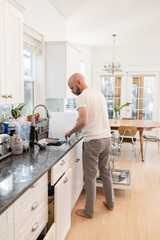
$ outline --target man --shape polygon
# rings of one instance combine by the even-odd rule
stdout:
[[[74,127],[70,131],[65,134],[65,138],[70,137],[74,133],[82,130],[83,134],[83,167],[84,179],[86,195],[86,200],[85,209],[76,209],[76,214],[88,218],[93,218],[94,213],[94,209],[96,194],[96,184],[97,170],[99,167],[100,176],[102,180],[105,199],[104,204],[108,209],[112,210],[114,206],[114,196],[112,178],[109,165],[110,138],[110,130],[108,118],[108,113],[106,104],[104,96],[98,91],[87,86],[87,85],[82,74],[76,73],[70,77],[68,81],[68,85],[72,92],[73,93],[78,96],[77,99],[77,108],[79,115],[78,121]]]

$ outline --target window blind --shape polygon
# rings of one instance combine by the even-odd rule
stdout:
[[[40,34],[28,26],[24,24],[23,27],[24,44],[24,48],[29,51],[37,55],[41,55],[42,54],[43,44],[43,35]]]

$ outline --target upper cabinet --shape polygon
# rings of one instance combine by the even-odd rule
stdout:
[[[10,104],[19,103],[24,101],[23,68],[23,9],[16,1],[10,0],[0,0],[0,10],[1,14],[0,17],[0,53],[1,51],[0,58],[0,104]]]
[[[81,58],[80,51],[74,47],[74,46],[67,42],[46,42],[46,80],[47,84],[46,91],[46,98],[74,98],[74,95],[69,88],[67,84],[68,80],[68,79],[73,73],[80,72],[80,66]]]

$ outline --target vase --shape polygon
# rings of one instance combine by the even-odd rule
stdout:
[[[114,123],[119,123],[119,114],[118,113],[114,113],[114,117],[113,120],[114,118]]]

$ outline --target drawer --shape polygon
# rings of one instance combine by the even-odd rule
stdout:
[[[14,240],[14,224],[11,224],[7,229],[5,232],[5,233],[2,234],[4,235],[0,235],[0,239],[3,240]]]
[[[44,239],[42,240],[55,240],[55,223],[53,223],[46,235]]]
[[[65,172],[69,167],[69,153],[67,153],[60,161],[51,168],[51,185],[54,185],[57,181]]]
[[[27,209],[23,209],[23,213],[17,220],[16,218],[15,225],[15,233],[16,239],[21,239],[24,233],[25,232],[31,227],[36,220],[39,215],[48,205],[48,191],[45,190],[45,191],[40,194],[42,195],[37,196],[37,197]],[[48,213],[48,210],[47,211]]]
[[[19,238],[15,237],[16,240],[36,240],[47,223],[48,219],[48,206],[45,206],[47,207],[43,208],[39,215],[30,226],[29,225],[26,232],[23,232],[23,235],[20,237]]]
[[[30,209],[31,209],[31,207],[35,201],[39,200],[39,198],[42,194],[43,193],[48,191],[48,173],[47,173],[43,176],[30,188],[14,203],[14,218],[15,222],[22,216],[23,216],[26,211]],[[47,192],[46,194],[46,200],[47,198]]]
[[[0,215],[0,236],[1,236],[5,233],[6,233],[9,227],[13,222],[13,205],[11,205],[7,210]]]

